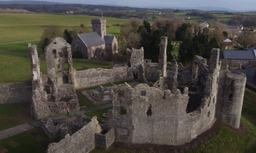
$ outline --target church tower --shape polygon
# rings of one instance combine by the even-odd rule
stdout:
[[[91,20],[92,26],[92,28],[93,32],[97,32],[102,38],[105,36],[106,36],[106,19],[100,18],[102,19],[93,19]]]

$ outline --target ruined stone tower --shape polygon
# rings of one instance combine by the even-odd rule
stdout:
[[[163,37],[162,35],[161,40],[159,47],[159,60],[158,58],[159,66],[159,70],[161,70],[161,72],[160,76],[165,77],[166,77],[167,73],[166,71],[167,65],[167,55],[166,57],[167,46],[168,38],[164,36]]]
[[[47,94],[43,89],[43,83],[40,70],[40,61],[38,57],[37,47],[34,45],[29,45],[30,54],[31,66],[32,84],[32,101],[30,109],[31,115],[32,116],[36,119],[46,118],[52,114],[49,108],[45,102],[47,101]]]
[[[239,74],[231,73],[228,69],[228,67],[226,61],[223,61],[223,65],[221,73],[220,71],[219,83],[218,92],[219,90],[218,99],[217,112],[216,117],[221,121],[225,123],[230,125],[235,128],[239,128],[240,126],[240,120],[242,111],[244,92],[245,90],[246,78],[245,74]]]
[[[31,63],[32,85],[32,94],[31,115],[36,119],[40,119],[45,118],[58,113],[64,112],[64,109],[68,107],[72,110],[79,110],[80,108],[77,96],[73,86],[74,79],[74,75],[72,63],[72,56],[69,44],[62,38],[57,37],[51,40],[50,44],[46,47],[45,54],[46,63],[47,69],[47,74],[42,74],[40,71],[40,64],[36,46],[34,45],[29,45],[29,49],[31,54]]]
[[[102,19],[104,18],[100,19],[93,19],[91,20],[92,26],[92,28],[93,32],[97,32],[102,38],[105,36],[106,36],[106,19]]]

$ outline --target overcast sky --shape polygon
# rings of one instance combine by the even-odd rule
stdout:
[[[227,8],[233,10],[239,10],[237,11],[244,10],[256,10],[256,0],[36,0],[39,1],[45,1],[58,2],[71,3],[92,4],[113,5],[127,6],[138,7],[162,7],[166,8],[177,7],[191,7],[189,8],[198,7],[216,7]],[[4,1],[10,1],[8,0],[1,0]],[[26,1],[28,0],[23,0]]]

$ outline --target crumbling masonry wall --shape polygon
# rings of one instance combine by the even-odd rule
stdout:
[[[32,116],[36,119],[40,119],[48,117],[52,115],[52,114],[46,102],[47,102],[47,93],[43,90],[43,86],[40,69],[40,62],[38,56],[37,48],[35,45],[31,45],[30,47],[29,45],[31,65],[32,84],[32,101],[30,110],[31,116]]]
[[[246,78],[245,74],[236,74],[232,73],[228,70],[228,66],[226,65],[226,61],[224,61],[223,67],[220,73],[219,86],[218,91],[219,89],[218,99],[217,112],[216,117],[221,121],[230,125],[235,128],[239,128],[240,126],[240,121],[242,110],[244,94],[245,90]]]
[[[79,110],[80,108],[77,96],[73,86],[74,79],[73,75],[72,56],[70,46],[66,41],[62,38],[57,37],[57,38],[52,39],[50,43],[46,48],[45,52],[47,69],[47,75],[41,74],[40,69],[40,64],[38,56],[37,49],[35,45],[30,45],[29,48],[31,55],[31,63],[32,85],[32,94],[31,115],[36,119],[40,119],[45,118],[58,113],[65,112],[65,108],[69,107],[72,110]]]
[[[18,103],[30,103],[31,101],[32,93],[32,89],[31,85],[26,82],[17,82],[15,83],[10,83],[0,84],[0,104]]]
[[[188,88],[186,88],[183,94],[178,90],[174,93],[172,93],[168,90],[163,91],[145,84],[140,84],[133,88],[128,85],[124,87],[118,86],[114,91],[113,109],[110,113],[110,125],[115,128],[116,141],[135,143],[143,144],[144,143],[175,145],[179,145],[190,141],[197,136],[211,127],[214,121],[214,114],[200,113],[200,110],[187,114],[186,111],[186,107],[189,99],[188,92]],[[205,112],[213,106],[205,107],[203,112]],[[126,113],[122,114],[122,109],[124,109]]]
[[[100,69],[102,68],[84,70],[80,71],[75,71],[74,74],[74,85],[75,89],[87,88],[90,87],[105,84],[113,82],[118,82],[128,80],[129,78],[128,73],[127,75],[128,67],[126,66],[117,66],[110,69]],[[131,79],[131,76],[130,77]]]
[[[73,67],[71,48],[69,44],[62,38],[54,38],[45,50],[45,54],[47,69],[47,74],[52,90],[53,95],[57,95],[59,87],[63,84],[72,84],[73,82]]]
[[[167,88],[174,87],[166,90],[159,87],[150,87],[146,84],[140,84],[133,88],[127,84],[116,86],[113,90],[113,108],[109,113],[110,116],[109,123],[115,130],[116,140],[122,142],[136,143],[141,144],[146,143],[172,145],[180,145],[190,141],[210,128],[216,120],[216,109],[221,63],[219,56],[220,51],[217,48],[212,50],[211,62],[208,67],[204,58],[196,57],[192,65],[189,69],[182,68],[179,73],[184,74],[182,71],[190,71],[190,75],[185,78],[188,82],[188,88],[182,84],[183,88],[182,92],[171,84]],[[166,77],[160,77],[160,79],[170,79],[177,82],[177,69],[177,64],[169,65],[169,70]],[[238,109],[228,109],[228,112],[235,112],[236,120],[240,118],[242,105],[241,104],[242,99],[240,93],[239,96],[233,98]],[[196,109],[188,112],[189,103],[198,103],[194,100],[189,100],[193,97],[193,93],[201,92],[201,98],[199,99],[199,104]],[[238,88],[244,88],[243,83],[238,83],[233,85],[237,94]],[[241,78],[227,75],[230,80],[235,80],[239,82]],[[221,114],[221,118],[225,118],[225,115]],[[173,70],[172,74],[169,73]],[[225,120],[227,123],[229,120]],[[171,83],[167,81],[166,83]]]
[[[99,133],[101,132],[101,128],[98,122],[96,117],[93,117],[91,121],[92,122],[90,122],[78,131],[72,135],[67,134],[64,139],[57,143],[52,143],[48,146],[47,153],[72,153],[74,152],[87,153],[94,149],[95,147],[95,133]]]
[[[168,76],[167,75],[166,69],[167,67],[167,47],[168,37],[164,36],[163,37],[162,35],[161,40],[159,47],[159,57],[158,61],[159,65],[159,70],[161,71],[161,75],[159,76],[164,77]]]

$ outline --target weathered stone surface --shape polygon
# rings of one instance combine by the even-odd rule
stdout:
[[[99,125],[96,117],[93,117],[91,121],[87,124],[81,128],[81,129],[72,135],[67,134],[64,139],[57,143],[53,143],[49,144],[47,151],[47,153],[74,153],[72,152],[87,153],[91,151],[91,150],[95,148],[95,133],[99,133],[101,132],[101,128],[100,125]]]
[[[43,89],[43,84],[41,76],[40,67],[40,62],[38,56],[37,47],[34,45],[30,46],[29,45],[31,65],[32,85],[32,101],[30,110],[31,116],[35,118],[36,119],[40,119],[48,117],[52,114],[48,106],[47,105],[47,94]]]
[[[42,122],[41,126],[50,139],[55,138],[59,136],[63,137],[68,134],[70,134],[71,135],[79,130],[84,126],[90,122],[91,120],[89,117],[81,115],[75,115],[73,116],[64,116],[57,118],[50,118],[44,119],[40,122]]]
[[[233,74],[227,70],[227,66],[221,63],[219,56],[220,51],[217,49],[212,49],[211,64],[208,66],[205,59],[199,56],[196,56],[191,66],[186,68],[180,64],[174,63],[166,63],[166,51],[167,39],[163,37],[160,47],[159,63],[152,63],[148,61],[144,62],[144,52],[142,48],[138,50],[134,49],[126,51],[130,56],[128,66],[116,66],[112,69],[94,69],[79,71],[73,70],[72,65],[71,54],[69,54],[69,46],[62,40],[53,41],[48,48],[46,58],[49,60],[47,64],[48,72],[47,76],[40,75],[39,61],[36,57],[37,53],[31,54],[32,60],[32,68],[33,84],[32,106],[35,118],[43,118],[52,114],[61,112],[67,106],[73,109],[79,109],[77,98],[74,89],[84,88],[114,82],[122,81],[134,78],[147,83],[147,80],[156,81],[153,88],[144,83],[131,88],[129,84],[114,86],[111,95],[113,103],[113,108],[109,113],[109,125],[114,128],[100,133],[101,129],[97,129],[98,125],[94,119],[80,130],[72,135],[68,135],[61,141],[57,144],[49,145],[48,152],[73,152],[75,148],[80,152],[87,152],[95,147],[95,143],[100,147],[107,148],[114,140],[123,142],[136,143],[144,143],[174,145],[180,145],[190,141],[210,128],[214,123],[218,119],[230,125],[235,128],[239,128],[246,79],[243,74]],[[59,129],[62,134],[70,133],[67,126],[60,126]],[[57,65],[67,63],[68,67]],[[74,144],[71,146],[67,145],[70,143]],[[138,76],[134,75],[136,71]],[[80,135],[86,135],[85,138]]]
[[[100,69],[102,68],[84,70],[82,71],[78,71],[74,72],[75,80],[74,85],[76,89],[86,88],[103,84],[107,84],[107,83],[124,81],[128,79],[127,73],[128,67],[124,66],[118,66],[120,67],[115,67],[112,69]]]
[[[222,85],[219,86],[219,90],[222,91],[219,96],[218,100],[219,106],[217,117],[222,121],[230,125],[235,128],[239,128],[240,126],[240,121],[243,103],[244,93],[245,89],[244,87],[246,83],[246,76],[243,74],[233,74],[229,72],[227,72],[225,76],[226,76],[224,81]]]
[[[140,84],[133,88],[127,84],[116,86],[113,90],[113,108],[109,113],[109,123],[115,130],[116,141],[135,143],[147,143],[173,145],[180,145],[190,141],[211,127],[216,120],[216,111],[217,97],[219,85],[219,77],[223,77],[223,80],[234,80],[233,90],[238,95],[233,97],[235,109],[225,109],[228,115],[234,112],[235,116],[229,120],[225,118],[225,114],[219,115],[223,118],[223,121],[228,123],[234,127],[238,124],[238,119],[240,122],[241,108],[243,94],[238,94],[239,91],[244,93],[244,85],[245,81],[243,75],[227,74],[220,76],[221,68],[221,63],[219,59],[219,50],[213,49],[210,66],[206,65],[206,60],[198,56],[197,55],[191,67],[187,68],[181,67],[178,72],[178,64],[167,64],[167,77],[160,77],[157,83],[152,88],[145,84]],[[154,73],[158,73],[157,69]],[[225,85],[230,87],[230,84]],[[152,71],[156,69],[151,69]]]
[[[113,128],[109,128],[111,129],[107,129],[105,132],[104,130],[100,133],[98,134],[97,132],[95,135],[96,146],[97,148],[101,148],[106,149],[112,145],[115,140],[115,132]]]
[[[161,40],[159,47],[159,57],[158,61],[159,65],[159,70],[161,71],[161,75],[159,76],[163,77],[166,77],[167,75],[167,71],[166,73],[167,67],[167,49],[168,37],[164,36],[163,37],[162,35]]]
[[[50,116],[54,114],[64,112],[67,107],[72,110],[79,110],[80,108],[77,96],[73,86],[74,79],[72,61],[72,56],[69,44],[62,38],[54,38],[47,47],[45,51],[45,55],[47,67],[47,75],[42,75],[40,71],[40,64],[37,51],[37,47],[34,45],[30,45],[29,48],[31,55],[31,63],[32,85],[32,94],[31,115],[36,119],[42,119]]]
[[[29,103],[31,102],[32,92],[32,86],[25,82],[18,82],[16,83],[10,83],[0,84],[0,104],[15,103]]]

